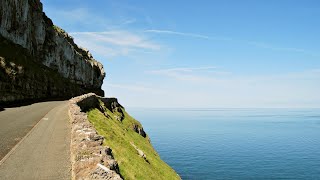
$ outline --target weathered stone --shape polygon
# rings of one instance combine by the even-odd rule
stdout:
[[[112,151],[110,147],[103,147],[102,144],[104,137],[97,134],[96,130],[94,128],[90,123],[87,118],[87,116],[83,109],[88,108],[88,104],[92,106],[91,108],[95,107],[97,104],[91,102],[96,102],[98,97],[94,93],[89,93],[69,100],[69,114],[72,125],[71,136],[71,151],[72,173],[72,179],[114,179],[118,180],[122,179],[119,174],[119,170],[118,163],[113,159]]]
[[[117,172],[118,174],[119,172],[119,167],[117,161],[116,161],[113,159],[108,159],[110,160],[106,162],[111,170],[113,170]]]
[[[73,38],[61,29],[53,25],[52,21],[47,17],[43,11],[42,4],[39,0],[0,0],[0,57],[2,57],[0,63],[0,81],[11,83],[13,86],[6,86],[0,90],[5,92],[0,94],[0,103],[4,103],[14,101],[19,101],[31,99],[62,98],[69,98],[89,92],[94,92],[100,95],[103,95],[101,88],[105,74],[102,64],[98,62],[94,59],[89,51],[81,48],[74,43]],[[2,61],[6,58],[6,62]]]
[[[144,158],[145,160],[146,158],[146,156],[142,150],[138,149],[137,149],[139,156]]]
[[[143,137],[146,137],[146,134],[143,128],[136,124],[133,124],[132,127],[132,129]]]
[[[139,156],[143,158],[144,160],[148,162],[147,157],[142,150],[140,150],[133,142],[129,143],[135,148]]]
[[[112,156],[112,149],[111,148],[107,146],[107,147],[104,148],[106,149],[101,150],[100,154]]]
[[[119,104],[117,99],[115,98],[104,98],[102,99],[101,99],[108,110],[109,110],[115,114],[114,118],[119,121],[122,121],[124,118],[124,114],[122,110],[123,109],[125,108],[123,107]],[[105,116],[108,117],[108,115]]]
[[[118,174],[114,173],[115,172],[111,170],[104,166],[100,164],[98,164],[95,170],[92,172],[91,177],[92,179],[103,180],[107,179],[114,180],[120,180],[122,179]]]
[[[94,141],[104,140],[104,137],[99,135],[92,135],[91,134],[90,139]]]

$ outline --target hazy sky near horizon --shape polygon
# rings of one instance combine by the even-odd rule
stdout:
[[[54,23],[64,29],[75,38],[76,43],[90,50],[95,58],[103,64],[106,72],[106,76],[103,87],[107,96],[117,97],[124,106],[133,107],[196,107],[200,108],[239,107],[320,107],[320,2],[308,0],[270,0],[266,1],[246,0],[242,1],[232,0],[221,1],[211,0],[164,0],[160,1],[150,0],[97,0],[93,1],[83,0],[42,0],[46,14],[52,19]]]

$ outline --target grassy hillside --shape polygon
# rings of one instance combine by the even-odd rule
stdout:
[[[161,179],[169,180],[174,179],[181,179],[174,170],[163,161],[162,161],[157,153],[149,141],[148,135],[145,138],[133,130],[134,125],[141,127],[141,124],[133,118],[121,107],[124,117],[122,121],[119,118],[119,112],[113,112],[106,108],[102,108],[104,113],[97,109],[92,109],[87,112],[89,121],[94,125],[97,130],[99,134],[105,137],[105,145],[111,147],[113,154],[119,165],[120,171],[121,176],[125,179],[137,179],[141,180],[146,179],[154,179],[152,180]],[[146,158],[141,157],[137,152],[136,148],[141,149],[146,156]]]

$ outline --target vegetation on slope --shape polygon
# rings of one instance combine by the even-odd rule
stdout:
[[[121,107],[124,117],[121,122],[119,119],[119,113],[114,111],[113,112],[107,108],[102,108],[104,112],[101,112],[101,109],[92,109],[87,112],[89,121],[94,125],[99,134],[105,137],[105,141],[104,144],[111,147],[113,154],[119,165],[120,172],[121,176],[125,179],[164,179],[168,180],[173,179],[181,179],[174,170],[163,161],[160,158],[160,157],[152,146],[148,137],[144,137],[139,134],[131,128],[135,125],[142,128],[140,123],[129,115],[125,110]],[[141,157],[138,153],[136,148],[141,149],[146,156],[146,158]]]

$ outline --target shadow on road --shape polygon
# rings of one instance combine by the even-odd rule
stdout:
[[[45,102],[62,101],[68,100],[71,98],[49,98],[47,99],[36,99],[21,101],[12,102],[4,104],[1,104],[0,107],[0,112],[3,111],[5,111],[5,108],[10,108],[26,106],[31,105],[37,103]]]

